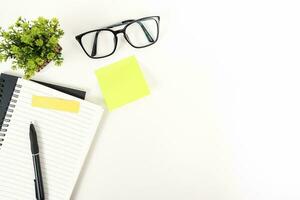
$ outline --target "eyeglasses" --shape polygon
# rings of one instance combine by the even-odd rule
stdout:
[[[99,58],[103,58],[111,55],[115,52],[117,45],[118,39],[117,35],[122,33],[126,40],[132,47],[137,48],[143,48],[152,45],[157,42],[159,34],[159,28],[160,16],[152,16],[150,17],[145,17],[140,19],[134,20],[128,20],[106,27],[99,29],[93,30],[80,34],[75,37],[88,57],[95,59]],[[125,26],[123,29],[113,30],[114,27]]]

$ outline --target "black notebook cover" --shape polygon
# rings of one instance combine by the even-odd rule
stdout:
[[[2,127],[3,121],[5,118],[6,113],[10,103],[18,78],[18,77],[2,73],[0,76],[0,127]],[[78,90],[60,86],[42,82],[38,81],[33,81],[40,84],[54,89],[73,96],[77,97],[81,99],[85,99],[86,92]]]

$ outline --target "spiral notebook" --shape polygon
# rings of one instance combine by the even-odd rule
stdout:
[[[29,122],[34,122],[38,135],[40,150],[40,156],[44,182],[45,196],[47,200],[69,200],[85,158],[103,113],[103,109],[99,106],[93,104],[73,96],[31,81],[24,80],[20,78],[14,80],[7,78],[1,76],[0,82],[2,94],[0,98],[1,102],[0,117],[2,116],[2,124],[0,134],[0,198],[6,200],[35,200],[34,175],[29,139]],[[53,97],[79,101],[80,103],[80,109],[79,113],[73,113],[37,108],[31,106],[31,99],[33,95]]]

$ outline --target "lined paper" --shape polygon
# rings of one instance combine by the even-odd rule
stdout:
[[[92,140],[104,110],[101,107],[55,90],[23,79],[18,79],[17,84],[22,86],[20,89],[16,88],[14,94],[19,96],[17,98],[12,97],[17,101],[13,110],[3,145],[0,151],[0,198],[6,200],[35,200],[34,175],[29,138],[29,126],[30,122],[34,122],[38,137],[40,152],[40,156],[44,183],[45,195],[46,199],[55,200],[65,200],[69,199]],[[32,95],[53,97],[79,101],[81,110],[77,113],[64,112],[34,107],[31,106]]]

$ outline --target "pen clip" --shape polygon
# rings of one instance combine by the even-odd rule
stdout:
[[[35,191],[36,199],[38,199],[38,188],[37,184],[36,179],[34,179]]]

